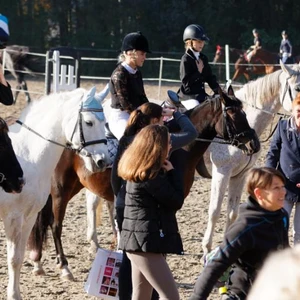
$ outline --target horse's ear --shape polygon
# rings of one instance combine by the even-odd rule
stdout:
[[[223,91],[219,85],[218,87],[218,94],[222,96],[223,96]]]
[[[281,59],[280,60],[280,65],[283,72],[284,70],[284,72],[289,74],[289,76],[292,76],[294,74],[294,70],[288,66],[283,63]]]
[[[92,102],[92,101],[94,98],[96,90],[96,87],[94,86],[86,93],[85,99],[84,103],[85,101],[86,104],[87,105]]]
[[[100,102],[101,102],[106,98],[110,91],[109,88],[109,84],[107,83],[103,90],[99,93],[95,95],[95,99]]]
[[[234,93],[234,91],[231,85],[229,85],[227,91],[228,95],[231,96],[235,96]]]

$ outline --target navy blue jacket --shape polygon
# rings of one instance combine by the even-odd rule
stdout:
[[[287,193],[285,199],[290,201],[297,202],[300,200],[300,188],[296,188],[296,184],[300,182],[300,134],[295,130],[290,127],[291,118],[287,120],[283,120],[279,121],[278,125],[271,142],[269,150],[266,157],[266,166],[276,168],[282,172],[286,179],[286,187]]]

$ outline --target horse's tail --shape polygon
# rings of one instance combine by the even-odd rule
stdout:
[[[46,244],[47,240],[47,232],[48,226],[49,226],[53,223],[54,215],[53,217],[52,206],[52,198],[51,194],[50,194],[45,205],[42,210],[38,213],[37,218],[30,235],[28,242],[28,248],[31,250],[42,250],[44,244]]]

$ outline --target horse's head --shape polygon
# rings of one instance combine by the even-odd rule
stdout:
[[[85,165],[88,170],[92,172],[105,170],[110,161],[109,158],[107,146],[107,140],[105,134],[105,119],[101,102],[106,95],[105,93],[99,97],[95,96],[96,87],[94,87],[89,91],[84,93],[80,99],[79,108],[75,115],[71,116],[68,123],[68,127],[66,131],[68,141],[71,148],[77,152],[82,157],[85,162]]]
[[[284,65],[280,59],[280,64],[282,71],[283,71],[281,76],[280,77],[280,82],[282,87],[281,89],[280,100],[283,107],[286,111],[291,112],[292,108],[292,102],[295,98],[298,92],[300,92],[300,64],[296,64],[291,67],[287,66],[289,65]]]
[[[17,159],[11,143],[11,141],[8,135],[8,129],[7,125],[4,120],[0,117],[0,185],[4,190],[5,192],[10,193],[20,193],[25,183],[23,176],[23,172],[21,167]]]
[[[250,127],[244,111],[243,110],[243,106],[241,101],[235,97],[234,92],[230,85],[228,89],[228,94],[224,93],[220,88],[219,90],[220,98],[222,102],[223,106],[223,118],[220,119],[216,126],[217,133],[221,136],[226,140],[230,142],[230,144],[237,147],[241,150],[248,155],[258,152],[260,149],[260,143],[257,135],[254,129]]]

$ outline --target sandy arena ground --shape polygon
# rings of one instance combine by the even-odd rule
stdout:
[[[95,254],[88,253],[89,245],[86,240],[86,211],[84,190],[83,190],[71,200],[68,207],[64,224],[63,235],[63,241],[64,249],[75,278],[75,282],[65,282],[60,279],[60,271],[55,268],[55,251],[52,238],[50,235],[48,246],[44,252],[43,261],[44,268],[47,274],[43,277],[36,277],[31,274],[32,268],[27,252],[21,273],[21,292],[24,300],[34,300],[38,299],[51,300],[71,300],[98,299],[86,294],[83,288]],[[179,226],[185,249],[185,256],[169,255],[167,259],[179,288],[181,299],[188,299],[196,279],[202,268],[200,260],[202,254],[201,243],[206,224],[210,193],[210,181],[196,176],[194,184],[189,195],[186,199],[183,208],[177,213]],[[0,299],[6,299],[7,274],[5,234],[2,223],[0,223],[1,236],[0,253]],[[112,237],[107,211],[104,205],[102,225],[98,229],[98,237],[102,248],[109,248]],[[11,116],[18,117],[20,112],[26,104],[24,94],[21,93],[16,105],[9,107],[1,106],[1,116]],[[222,239],[225,222],[225,205],[223,205],[222,215],[216,227],[214,238],[214,245],[218,244]],[[44,83],[31,79],[27,82],[29,90],[39,93],[44,93]],[[146,92],[149,98],[158,98],[158,85],[146,84]],[[96,81],[82,82],[82,86],[86,88],[96,85],[98,92],[102,89],[105,83]],[[263,144],[261,159],[257,161],[257,166],[262,165],[269,143]],[[162,86],[161,95],[165,95],[168,89],[177,90],[178,86]],[[209,300],[219,299],[218,293],[212,293]],[[16,83],[8,77],[13,88]],[[32,98],[39,98],[38,94],[32,94]]]

